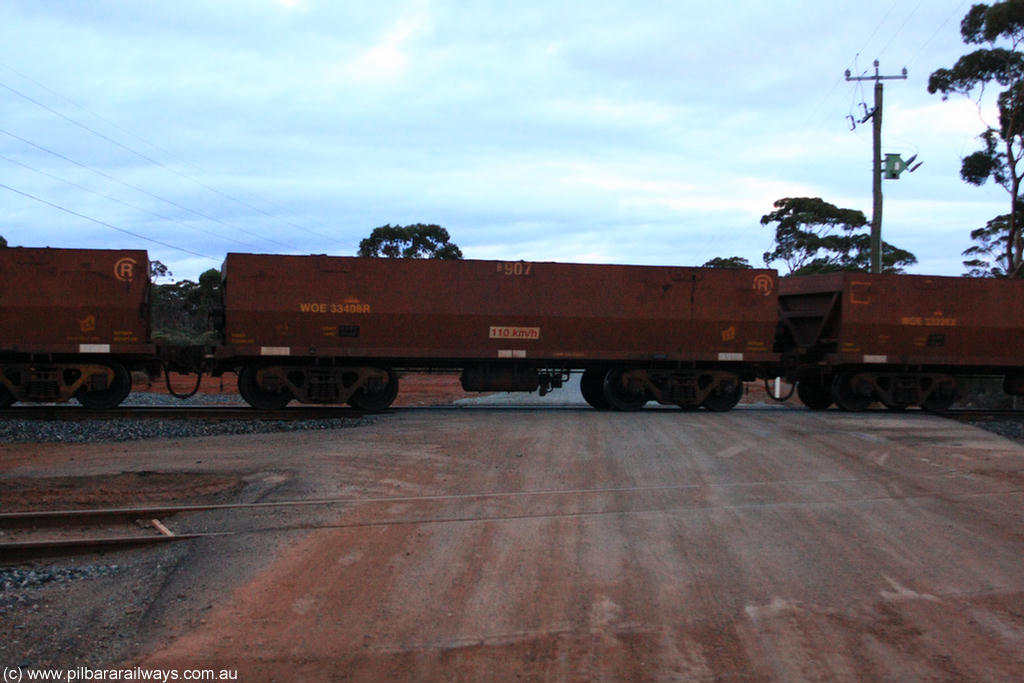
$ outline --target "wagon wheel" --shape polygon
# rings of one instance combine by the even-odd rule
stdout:
[[[238,390],[243,399],[253,407],[262,410],[276,410],[284,408],[293,398],[291,392],[284,387],[279,391],[271,391],[259,385],[257,374],[261,368],[256,365],[247,365],[240,372],[238,378]]]
[[[803,404],[808,408],[812,410],[824,410],[830,407],[833,402],[832,394],[828,386],[824,380],[798,380],[796,387],[797,395]]]
[[[130,374],[123,364],[115,361],[105,361],[98,364],[109,368],[113,373],[112,381],[106,389],[89,391],[86,385],[76,390],[75,397],[82,406],[95,410],[104,410],[111,409],[117,406],[130,394],[132,386]]]
[[[397,396],[399,389],[398,376],[390,369],[386,369],[387,379],[386,384],[374,380],[373,385],[365,384],[349,397],[348,402],[351,406],[360,410],[371,411],[380,411],[388,408]]]
[[[737,377],[731,381],[719,382],[717,386],[704,398],[702,405],[708,410],[714,412],[727,412],[737,405],[743,394],[743,385]]]
[[[888,410],[895,412],[901,412],[906,410],[912,402],[896,400],[891,397],[897,380],[891,377],[882,376],[876,380],[879,387],[877,398]]]
[[[632,392],[625,385],[623,381],[624,370],[618,368],[613,368],[606,373],[603,379],[603,394],[611,408],[622,411],[634,411],[642,409],[649,400],[646,391],[642,389],[638,392]]]
[[[835,376],[832,387],[832,398],[839,408],[848,411],[863,411],[872,403],[871,387],[862,381],[854,381],[857,373],[852,371],[847,371]]]
[[[897,402],[889,401],[883,398],[879,398],[880,402],[889,410],[895,412],[902,412],[906,410],[910,405],[910,404],[902,402]]]
[[[588,368],[582,375],[580,382],[580,388],[584,399],[589,405],[598,410],[609,410],[611,406],[603,392],[603,382],[605,373],[602,369]]]
[[[948,410],[957,398],[956,383],[953,378],[949,377],[947,379],[939,380],[938,384],[922,403],[922,408],[927,411],[932,412],[944,412]]]
[[[912,404],[908,402],[892,400],[880,392],[878,399],[888,410],[895,412],[903,412]]]

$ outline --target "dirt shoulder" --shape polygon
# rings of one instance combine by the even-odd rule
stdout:
[[[163,521],[175,531],[228,531],[229,535],[149,550],[77,558],[34,568],[51,580],[3,594],[0,660],[16,665],[198,667],[236,671],[244,681],[519,680],[934,680],[1011,681],[1024,669],[1024,584],[1021,481],[1024,449],[1000,437],[928,415],[864,415],[742,408],[725,415],[671,411],[619,414],[573,409],[467,409],[397,412],[360,429],[95,445],[7,446],[0,448],[0,477],[25,481],[78,477],[96,492],[106,479],[122,482],[143,497],[175,497],[175,482],[191,479],[208,487],[191,493],[212,501],[330,501],[319,505],[176,515]]]

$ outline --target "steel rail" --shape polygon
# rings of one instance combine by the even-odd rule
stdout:
[[[940,416],[958,418],[964,417],[983,418],[991,418],[993,419],[1007,417],[1024,418],[1024,409],[952,409],[944,412],[934,413]]]
[[[4,563],[16,563],[34,559],[118,550],[135,547],[168,543],[214,535],[209,533],[201,534],[177,534],[170,536],[159,534],[149,535],[93,537],[84,537],[5,542],[0,544],[0,566]]]
[[[164,535],[61,539],[0,544],[0,561],[12,562],[18,560],[116,549],[123,547],[158,544],[182,540],[210,539],[270,533],[382,527],[408,525],[480,523],[542,519],[575,518],[646,514],[683,513],[708,508],[744,509],[749,508],[780,508],[841,505],[867,505],[890,501],[917,500],[967,500],[1003,496],[1024,495],[1024,491],[986,491],[949,496],[934,492],[905,495],[886,495],[834,500],[797,501],[789,500],[740,502],[706,506],[701,504],[642,505],[637,507],[620,507],[585,510],[468,515],[455,513],[446,516],[406,517],[387,519],[369,519],[323,523],[307,523],[289,524],[223,531],[208,531],[168,536]],[[584,490],[577,493],[590,493]]]
[[[405,412],[430,412],[488,410],[528,411],[537,410],[577,410],[591,412],[591,408],[583,404],[560,403],[553,399],[550,404],[523,404],[481,403],[394,407],[378,412],[368,412],[345,406],[292,406],[277,410],[262,410],[243,405],[159,406],[124,406],[109,410],[94,410],[75,405],[19,405],[0,410],[0,419],[47,420],[96,420],[109,421],[123,419],[153,420],[157,419],[172,420],[198,419],[216,421],[241,420],[264,421],[292,421],[316,419],[353,419],[373,414],[391,414]],[[904,415],[926,414],[950,417],[1024,417],[1024,409],[978,409],[956,408],[944,411],[926,411],[916,408],[910,408],[904,411],[892,411],[881,407],[873,408],[861,412],[875,415],[885,413]],[[756,410],[803,410],[802,405],[740,404],[733,411]],[[651,405],[636,414],[679,412],[674,406]]]
[[[364,416],[367,412],[344,406],[331,407],[317,406],[302,406],[290,407],[279,410],[261,410],[245,406],[126,406],[108,410],[94,410],[74,405],[14,406],[0,411],[0,419],[47,420],[101,420],[106,421],[128,419],[198,419],[220,421],[234,420],[291,421],[314,419],[352,419]]]
[[[0,529],[9,530],[42,526],[72,526],[95,523],[100,520],[121,519],[132,521],[159,518],[185,513],[325,506],[350,506],[431,502],[442,503],[519,498],[536,498],[552,496],[574,496],[668,492],[701,489],[705,484],[689,483],[633,486],[615,486],[591,488],[547,488],[410,495],[389,495],[358,497],[334,497],[291,500],[175,505],[155,505],[132,507],[68,509],[64,510],[34,510],[0,513]],[[787,481],[787,485],[847,484],[865,480],[858,477],[843,477],[835,479],[801,479]],[[721,488],[738,489],[761,486],[776,486],[778,482],[759,480],[752,480],[720,485]]]

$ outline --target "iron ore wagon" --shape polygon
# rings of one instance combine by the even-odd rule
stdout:
[[[387,407],[397,394],[399,367],[460,370],[464,389],[471,391],[549,391],[562,385],[571,371],[582,371],[583,396],[595,407],[634,411],[651,400],[687,408],[730,409],[742,395],[742,381],[755,378],[757,364],[776,361],[772,348],[777,316],[777,280],[775,271],[464,260],[372,259],[343,257],[229,254],[224,262],[224,343],[216,352],[216,372],[238,370],[240,394],[254,406],[277,409],[293,399],[313,403],[346,402],[363,409]]]

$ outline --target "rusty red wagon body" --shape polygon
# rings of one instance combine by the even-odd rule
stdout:
[[[0,250],[0,406],[15,401],[64,401],[74,396],[93,408],[115,406],[130,390],[129,369],[153,357],[154,349],[149,337],[149,262],[145,250],[92,250],[17,247]]]
[[[916,404],[935,409],[947,408],[955,396],[955,374],[986,373],[1014,376],[1024,371],[1024,281],[909,275],[876,275],[860,273],[833,273],[780,279],[780,321],[786,337],[785,344],[801,358],[801,396],[809,406],[835,401],[842,407],[858,409],[876,398],[895,410]]]
[[[218,316],[219,345],[158,347],[151,341],[149,263],[145,250],[0,249],[0,408],[17,401],[65,401],[73,397],[89,407],[114,407],[131,391],[130,371],[239,372],[239,391],[254,407],[278,408],[290,402],[345,403],[371,411],[389,406],[398,390],[398,372],[412,368],[461,372],[463,388],[473,391],[551,391],[579,372],[583,397],[597,409],[635,410],[652,400],[685,408],[729,409],[739,400],[745,380],[782,374],[795,380],[800,397],[811,408],[861,409],[876,400],[897,411],[913,405],[940,411],[954,402],[959,375],[999,374],[1008,393],[1024,395],[1024,281],[842,273],[779,279],[772,270],[457,260],[367,259],[349,257],[228,254],[224,267],[223,314]]]
[[[460,369],[466,389],[484,391],[549,389],[559,385],[570,370],[584,370],[584,394],[601,406],[629,409],[651,398],[667,403],[725,407],[759,363],[771,363],[778,359],[772,348],[776,324],[776,273],[768,270],[737,270],[533,262],[463,261],[229,254],[224,265],[225,291],[224,346],[217,351],[222,365],[240,368],[242,390],[252,402],[271,406],[290,397],[306,401],[345,401],[371,408],[386,402],[395,385],[394,367],[439,367]]]

